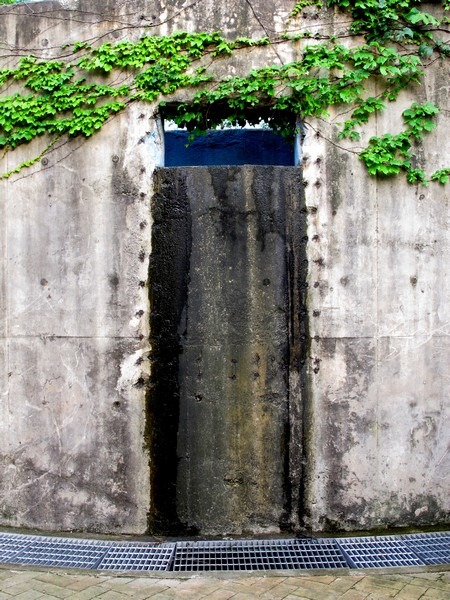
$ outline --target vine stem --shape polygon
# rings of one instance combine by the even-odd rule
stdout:
[[[360,151],[353,150],[349,148],[347,148],[337,143],[330,138],[324,135],[318,128],[314,126],[309,122],[307,121],[303,121],[303,122],[306,126],[311,128],[316,134],[327,142],[336,147],[346,152],[349,152],[357,156],[361,155],[360,154]]]
[[[56,143],[61,137],[61,135],[58,135],[47,145],[41,153],[32,159],[24,162],[18,166],[11,170],[5,173],[0,175],[0,179],[7,179],[13,175],[20,172],[23,168],[32,166],[33,165],[44,157],[44,156]]]

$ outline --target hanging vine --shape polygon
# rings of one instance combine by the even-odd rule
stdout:
[[[51,136],[49,145],[38,157],[1,176],[5,178],[36,161],[62,136],[92,136],[104,123],[131,103],[137,101],[164,104],[164,98],[183,88],[197,89],[190,101],[165,108],[167,113],[179,126],[186,127],[193,135],[227,123],[241,125],[246,122],[258,122],[262,114],[274,130],[289,138],[295,135],[296,117],[325,117],[331,107],[348,105],[350,117],[340,126],[339,137],[358,141],[361,129],[374,114],[386,109],[388,103],[395,101],[402,90],[420,81],[427,63],[434,58],[444,59],[450,55],[450,45],[446,44],[448,0],[441,2],[442,13],[439,19],[421,9],[421,1],[414,0],[326,0],[323,5],[351,14],[349,34],[354,37],[352,44],[344,45],[334,35],[307,44],[312,32],[286,33],[278,39],[271,40],[267,37],[256,40],[240,38],[230,42],[217,32],[196,34],[181,32],[166,36],[143,36],[136,42],[124,41],[93,46],[81,41],[69,48],[69,59],[44,61],[32,55],[22,57],[14,67],[0,69],[0,149],[6,152],[45,134]],[[414,104],[403,113],[405,131],[371,138],[368,146],[358,154],[372,176],[391,176],[404,172],[409,183],[448,182],[450,170],[445,166],[428,177],[424,171],[414,166],[412,147],[434,128],[439,108],[430,102]],[[245,48],[285,43],[296,44],[300,41],[304,44],[301,60],[251,70],[245,75],[216,80],[211,65],[216,59],[229,57]],[[289,20],[291,26],[305,8],[315,6],[318,11],[323,8],[321,2],[302,0],[294,4]],[[369,81],[378,79],[380,91],[376,97],[369,93]],[[12,4],[15,0],[0,0],[0,4]]]

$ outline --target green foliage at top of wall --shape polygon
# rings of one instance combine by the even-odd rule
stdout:
[[[439,25],[439,20],[428,13],[420,9],[421,0],[328,0],[330,6],[336,5],[341,9],[347,9],[351,14],[353,20],[350,30],[353,34],[364,34],[367,39],[390,40],[398,42],[407,41],[417,41],[421,43],[426,38],[433,39],[427,35],[423,27]]]
[[[63,135],[89,137],[102,128],[105,122],[132,102],[139,101],[164,104],[164,98],[181,89],[191,89],[191,100],[166,109],[175,122],[195,134],[227,123],[240,125],[260,120],[262,112],[272,128],[286,136],[296,134],[296,118],[325,117],[330,107],[347,105],[349,117],[340,125],[339,138],[360,139],[360,131],[373,115],[387,108],[405,88],[420,81],[429,58],[447,58],[450,48],[436,33],[447,26],[445,10],[439,19],[422,10],[419,0],[326,0],[325,5],[351,14],[349,33],[353,38],[352,43],[344,46],[338,37],[330,36],[320,40],[310,32],[286,33],[276,40],[239,38],[233,41],[227,40],[219,32],[177,33],[166,36],[143,36],[136,42],[124,41],[93,46],[81,41],[70,47],[69,59],[42,61],[31,55],[22,57],[14,67],[0,69],[0,147],[6,152],[45,134],[52,136],[50,146]],[[371,139],[359,156],[371,175],[388,176],[404,172],[410,183],[426,183],[429,179],[423,171],[415,167],[412,152],[413,145],[435,127],[435,118],[439,111],[432,103],[414,104],[403,115],[405,131]],[[209,64],[219,59],[224,60],[244,48],[282,43],[296,44],[303,42],[301,58],[293,62],[254,69],[243,75],[215,79]],[[323,8],[321,1],[301,0],[294,4],[290,19],[291,26],[305,9],[319,11]],[[445,166],[431,176],[431,180],[445,183],[449,176]],[[370,94],[368,84],[376,78],[378,83],[376,96]],[[7,177],[26,165],[21,166],[2,176]],[[443,10],[449,7],[447,1],[442,3]]]

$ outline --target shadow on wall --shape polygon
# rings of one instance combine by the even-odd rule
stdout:
[[[295,146],[280,135],[275,134],[271,129],[230,129],[226,130],[213,130],[191,142],[188,140],[189,132],[182,130],[165,131],[165,167],[184,166],[259,165],[295,166]]]

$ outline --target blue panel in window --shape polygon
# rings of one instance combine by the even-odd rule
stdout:
[[[165,166],[205,166],[238,165],[250,164],[255,165],[271,165],[294,166],[295,162],[294,151],[294,145],[269,129],[229,129],[209,131],[205,136],[198,137],[192,142],[188,142],[189,132],[181,130],[169,130],[165,132]]]

